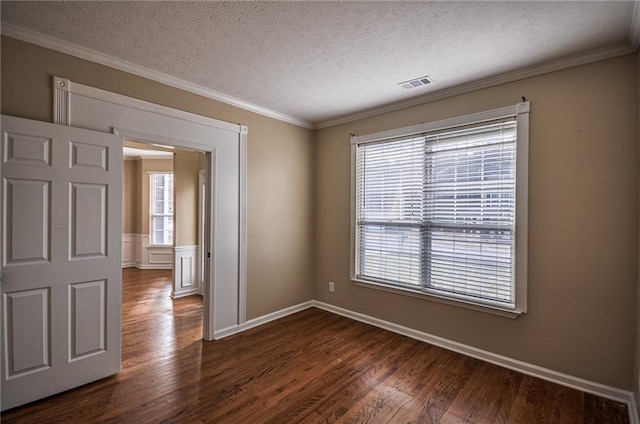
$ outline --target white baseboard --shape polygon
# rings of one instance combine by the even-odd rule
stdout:
[[[172,264],[140,264],[140,263],[135,265],[136,268],[144,270],[169,270],[173,269]]]
[[[149,246],[149,234],[122,233],[122,268],[135,267],[139,269],[173,269],[173,246]]]
[[[396,333],[471,357],[528,375],[605,398],[627,404],[630,422],[634,424],[640,424],[634,395],[632,392],[590,381],[510,358],[463,344],[373,317],[314,300],[312,306]]]
[[[626,404],[631,424],[640,424],[636,400],[632,392],[601,384],[507,357],[403,326],[387,321],[318,301],[312,300],[258,317],[239,325],[231,326],[221,330],[215,331],[214,336],[216,340],[233,335],[306,309],[314,307],[371,325],[452,351],[528,375],[567,387]]]
[[[201,295],[200,290],[198,289],[189,289],[191,290],[186,290],[179,292],[171,293],[171,297],[175,299],[184,297],[192,295]]]
[[[303,303],[282,309],[256,318],[249,320],[242,324],[228,327],[214,332],[214,339],[216,340],[236,334],[267,323],[304,310],[314,306],[312,301],[308,301]]]

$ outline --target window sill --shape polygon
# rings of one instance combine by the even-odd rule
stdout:
[[[516,310],[504,309],[476,303],[460,299],[449,298],[442,296],[417,290],[412,290],[408,288],[394,287],[382,284],[355,278],[351,278],[355,285],[363,287],[408,296],[437,302],[482,312],[513,319],[517,318],[523,312]]]
[[[151,248],[173,248],[173,247],[172,243],[171,245],[168,244],[166,245],[150,244],[146,247]]]

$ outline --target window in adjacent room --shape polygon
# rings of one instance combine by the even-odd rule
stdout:
[[[173,245],[173,173],[150,173],[151,180],[150,184],[151,234],[151,243],[154,245]]]
[[[352,138],[353,188],[352,277],[358,284],[416,295],[421,295],[513,316],[526,310],[528,119],[529,103],[525,102],[514,106],[462,117],[385,132]]]

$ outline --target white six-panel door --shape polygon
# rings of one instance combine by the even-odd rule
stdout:
[[[120,369],[121,345],[121,260],[122,142],[119,136],[2,115],[1,121],[1,144],[0,159],[2,216],[1,253],[1,372],[1,406],[3,410],[29,402],[117,373]]]

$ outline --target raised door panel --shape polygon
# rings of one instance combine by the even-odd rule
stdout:
[[[193,275],[193,256],[180,256],[180,286],[185,289],[193,287],[194,280]]]
[[[3,344],[5,351],[5,375],[8,380],[48,369],[51,365],[50,360],[51,345],[50,326],[50,291],[46,288],[12,293],[3,293],[3,318],[5,329]]]
[[[34,136],[12,133],[7,133],[4,139],[4,161],[8,163],[20,163],[29,165],[44,166],[51,166],[51,138]]]
[[[93,355],[106,351],[106,330],[107,326],[106,315],[106,280],[70,284],[70,332],[69,336],[70,344],[70,361],[81,359],[89,355]]]
[[[4,197],[3,206],[6,214],[5,218],[6,222],[4,246],[4,264],[9,266],[19,264],[31,264],[35,262],[45,262],[50,260],[50,212],[51,186],[50,181],[18,179],[4,179]]]
[[[106,171],[108,170],[108,147],[106,146],[95,145],[74,141],[70,141],[70,168],[81,168]]]
[[[107,247],[107,223],[108,187],[103,184],[90,184],[70,183],[71,197],[70,217],[71,229],[70,258],[105,256]]]

